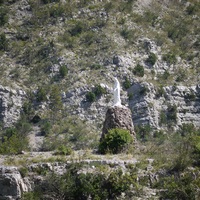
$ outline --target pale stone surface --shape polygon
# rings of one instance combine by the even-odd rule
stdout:
[[[0,121],[2,121],[6,127],[11,125],[18,120],[19,116],[20,116],[21,108],[26,97],[26,93],[22,90],[21,89],[17,90],[10,89],[9,87],[4,87],[0,85]]]

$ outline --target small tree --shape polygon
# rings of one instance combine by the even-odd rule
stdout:
[[[116,154],[128,149],[129,145],[133,142],[133,139],[128,130],[116,128],[117,129],[113,129],[109,130],[109,131],[102,140],[99,145],[99,152],[103,154],[107,153],[111,153]]]
[[[89,102],[94,102],[96,100],[96,96],[94,92],[88,92],[86,95],[86,100]]]
[[[123,86],[125,89],[129,89],[131,87],[131,83],[129,79],[126,77],[124,83],[123,81]]]
[[[67,75],[68,71],[68,70],[66,66],[62,65],[61,67],[60,65],[59,73],[62,78],[63,78]]]
[[[37,92],[37,101],[42,102],[47,100],[47,95],[46,97],[47,93],[46,90],[42,87],[40,87]]]
[[[140,77],[143,77],[144,75],[144,67],[141,65],[137,64],[133,71],[134,75],[136,75]]]
[[[154,65],[155,64],[157,60],[157,56],[153,53],[151,52],[149,55],[149,56],[146,61],[148,63],[152,65]]]
[[[4,50],[6,50],[8,46],[8,42],[6,38],[6,36],[3,32],[1,35],[0,33],[0,50],[6,51]]]

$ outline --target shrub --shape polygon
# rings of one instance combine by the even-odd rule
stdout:
[[[116,154],[121,152],[127,150],[130,144],[132,143],[133,139],[128,130],[121,129],[115,128],[117,129],[111,129],[100,142],[99,147],[99,152],[102,154],[109,153]]]
[[[1,26],[5,25],[8,21],[8,14],[7,16],[8,12],[8,9],[6,7],[2,6],[0,8],[0,26]]]
[[[200,4],[196,3],[194,5],[190,4],[186,9],[186,11],[188,14],[189,15],[193,15],[197,12],[200,7]]]
[[[131,83],[129,79],[126,77],[124,83],[123,81],[123,86],[125,89],[129,89],[131,87]]]
[[[126,40],[129,40],[131,43],[134,38],[134,30],[130,29],[129,29],[125,27],[126,28],[124,28],[120,31],[120,35]]]
[[[42,123],[41,126],[41,133],[43,136],[47,136],[50,132],[52,128],[52,124],[48,121],[46,121]]]
[[[4,2],[4,0],[0,0],[0,4],[1,6]]]
[[[47,91],[42,87],[40,87],[37,92],[36,97],[38,102],[42,102],[47,100]]]
[[[60,145],[62,146],[59,146],[55,153],[55,155],[71,155],[72,151],[72,149],[71,148],[64,145]]]
[[[149,23],[153,26],[155,26],[156,21],[158,17],[158,15],[157,15],[149,10],[145,12],[143,16],[144,20]]]
[[[93,64],[89,67],[92,69],[96,70],[102,68],[102,65],[98,64]]]
[[[20,170],[19,171],[22,177],[23,178],[27,176],[28,175],[28,171],[27,167],[22,167],[18,169]]]
[[[96,97],[100,96],[104,94],[106,94],[106,89],[104,88],[100,85],[96,85],[94,89],[94,93]]]
[[[157,56],[155,54],[151,52],[148,57],[146,61],[148,63],[152,65],[154,65],[155,64],[157,60]]]
[[[179,70],[178,73],[176,80],[178,82],[185,81],[186,77],[187,79],[187,74],[185,70]]]
[[[139,126],[135,126],[135,130],[137,138],[137,139],[141,140],[145,142],[146,141],[150,138],[151,129],[150,125],[137,125]]]
[[[28,148],[28,141],[27,137],[24,136],[19,134],[14,133],[11,137],[7,138],[9,137],[4,136],[3,139],[4,140],[2,144],[0,146],[0,154],[16,154],[20,153],[24,150],[27,150]]]
[[[177,106],[175,105],[168,105],[167,112],[167,118],[169,121],[173,121],[176,122],[177,118]]]
[[[134,194],[129,191],[135,186],[136,178],[133,174],[123,173],[122,170],[116,170],[110,173],[111,174],[81,172],[82,170],[80,164],[74,164],[69,166],[66,173],[61,176],[57,174],[53,173],[46,177],[45,183],[45,189],[41,187],[34,187],[34,193],[35,195],[39,193],[42,195],[37,199],[43,199],[47,196],[56,197],[56,199],[86,200],[87,199],[99,200],[110,199],[119,199],[121,197],[122,193],[126,196],[131,198]],[[31,199],[35,200],[34,195]]]
[[[96,96],[94,92],[88,92],[86,95],[86,100],[89,102],[94,102],[96,100]]]
[[[170,73],[166,70],[165,71],[162,75],[161,78],[165,80],[166,80],[170,77]]]
[[[140,77],[143,77],[144,75],[144,67],[141,65],[137,64],[133,71],[134,75],[136,75]]]
[[[76,36],[80,35],[84,30],[85,32],[85,28],[86,28],[84,23],[80,21],[75,21],[70,30],[69,29],[69,34],[70,32],[71,36]]]
[[[157,87],[156,93],[156,97],[159,97],[157,98],[164,96],[165,95],[165,91],[162,85],[158,88]]]
[[[131,100],[133,99],[134,95],[131,91],[129,94],[128,92],[128,99]]]
[[[159,117],[159,123],[160,125],[165,124],[167,124],[167,116],[165,112],[163,111],[161,111]]]
[[[161,198],[168,199],[182,199],[192,200],[196,199],[197,196],[199,196],[199,191],[198,193],[199,185],[199,177],[198,179],[194,181],[190,173],[186,173],[184,176],[178,177],[175,175],[173,175],[169,177],[165,177],[160,180],[160,188],[164,189],[164,190],[161,194]]]
[[[8,44],[8,40],[7,42],[6,36],[3,32],[1,35],[0,33],[0,50],[4,50],[3,51],[7,50]]]
[[[61,67],[60,65],[59,72],[60,76],[63,78],[67,75],[68,71],[67,67],[63,65]]]
[[[175,64],[177,60],[176,57],[177,56],[173,53],[169,52],[169,53],[163,55],[162,58],[163,60],[167,62],[167,63],[171,65],[171,64]]]
[[[54,17],[55,18],[60,17],[64,14],[65,10],[62,4],[56,4],[52,6],[49,11],[50,15],[50,17]]]

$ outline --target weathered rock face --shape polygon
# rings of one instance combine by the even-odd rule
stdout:
[[[129,130],[131,134],[134,134],[134,128],[132,120],[132,115],[130,109],[124,106],[116,106],[108,108],[102,131],[102,136],[103,138],[105,134],[109,132],[107,131],[110,129],[116,128],[120,128]]]
[[[153,84],[145,82],[141,83],[137,81],[133,80],[132,86],[126,92],[122,91],[121,97],[123,105],[127,104],[130,109],[132,113],[132,118],[134,125],[147,124],[157,129],[164,128],[170,120],[169,118],[166,124],[161,122],[162,113],[169,117],[169,106],[176,108],[175,111],[176,118],[170,126],[172,126],[176,129],[180,126],[185,123],[192,123],[197,126],[200,126],[200,87],[199,85],[187,87],[185,86],[169,86],[161,88],[161,89],[154,86]],[[89,91],[89,88],[80,88],[75,91],[71,91],[71,93],[66,94],[63,100],[66,105],[70,107],[72,115],[77,115],[81,118],[94,123],[102,124],[105,119],[105,115],[107,108],[112,105],[112,91],[108,89],[108,93],[92,103],[86,102],[85,98],[85,94]]]
[[[128,92],[134,94],[132,99],[129,102],[129,106],[131,109],[133,114],[132,116],[134,123],[139,124],[148,124],[153,127],[158,128],[165,127],[168,122],[172,122],[172,126],[176,129],[183,124],[193,123],[195,125],[199,127],[200,125],[200,90],[198,85],[189,87],[183,86],[172,86],[164,87],[159,92],[152,84],[146,83],[141,84],[135,84],[130,88]],[[170,113],[170,108],[173,108],[173,113]],[[173,114],[173,118],[170,119],[171,114]],[[166,121],[162,120],[163,115],[164,117]]]
[[[7,87],[4,87],[0,85],[0,121],[3,122],[4,126],[9,126],[16,122],[20,115],[21,108],[24,100],[26,96],[26,93],[22,90],[14,90]]]
[[[0,199],[3,200],[7,200],[7,199],[11,200],[15,200],[21,197],[22,193],[22,192],[26,192],[29,191],[30,187],[30,184],[29,184],[27,179],[23,179],[17,168],[18,167],[6,167],[2,166],[4,167],[0,167]]]

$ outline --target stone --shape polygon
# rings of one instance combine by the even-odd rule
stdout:
[[[23,192],[28,192],[30,189],[30,185],[27,179],[24,181],[17,167],[7,167],[1,166],[0,169],[0,199],[6,199],[15,200],[20,198]]]
[[[7,127],[11,126],[14,123],[19,119],[20,115],[21,109],[26,98],[26,94],[25,91],[21,90],[22,89],[16,90],[11,89],[8,87],[4,87],[0,85],[0,121],[3,122],[4,126]]]
[[[110,129],[118,128],[125,129],[129,130],[131,134],[135,134],[134,130],[134,126],[133,126],[131,110],[128,108],[124,106],[118,107],[120,106],[116,106],[108,108],[103,126],[102,133],[102,138],[107,134]]]

